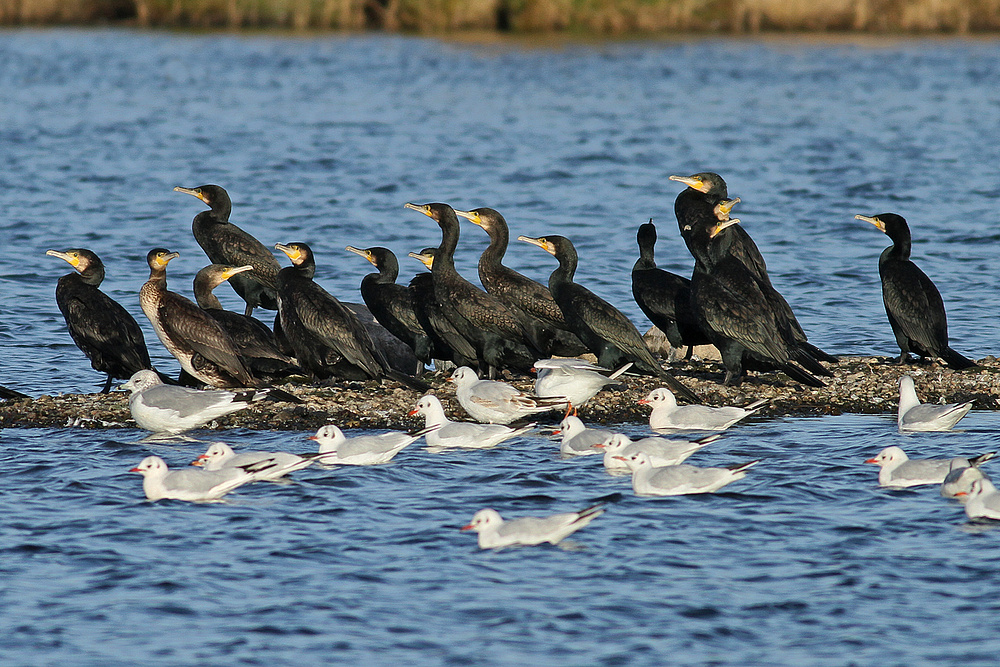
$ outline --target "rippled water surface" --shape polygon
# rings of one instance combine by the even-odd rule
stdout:
[[[564,233],[581,251],[580,279],[646,327],[628,288],[636,226],[652,217],[660,230],[657,258],[663,267],[687,274],[692,263],[676,233],[671,175],[717,170],[742,200],[737,212],[813,342],[833,353],[893,354],[894,346],[881,304],[876,259],[887,238],[852,216],[894,211],[911,221],[915,259],[938,284],[948,306],[953,347],[976,359],[997,351],[999,162],[993,134],[1000,123],[1000,50],[994,42],[914,41],[881,46],[716,40],[549,48],[488,47],[392,37],[298,39],[80,31],[0,32],[0,383],[31,394],[92,391],[103,381],[69,339],[52,296],[56,279],[69,268],[43,251],[85,246],[102,255],[109,274],[103,288],[139,317],[158,367],[176,369],[137,308],[146,250],[159,244],[182,254],[170,267],[172,288],[189,294],[190,278],[206,262],[189,229],[200,202],[172,191],[174,185],[223,184],[234,198],[233,220],[267,243],[308,241],[318,254],[318,280],[339,297],[353,301],[368,265],[343,246],[386,245],[399,255],[438,243],[435,223],[401,207],[405,201],[447,201],[459,207],[492,206],[504,212],[515,234]],[[763,458],[747,478],[710,497],[636,499],[625,478],[606,475],[596,457],[561,461],[554,443],[533,435],[492,451],[432,455],[415,445],[384,467],[302,471],[292,483],[245,486],[222,504],[146,503],[138,476],[124,472],[152,450],[176,467],[195,457],[203,445],[149,446],[132,430],[5,429],[0,450],[0,660],[5,664],[899,664],[995,664],[999,533],[966,523],[960,507],[927,490],[881,491],[864,459],[891,443],[926,457],[998,449],[997,413],[976,410],[955,433],[900,436],[890,416],[760,420],[738,426],[693,462],[712,464]],[[576,546],[480,552],[459,527],[484,505],[511,517],[578,509],[606,497],[607,513],[572,538]],[[305,433],[203,433],[248,448],[308,451]],[[514,243],[507,263],[543,280],[555,263],[544,252]],[[469,277],[487,237],[471,225],[463,229],[458,266]],[[235,295],[221,288],[224,304],[241,309]],[[404,276],[419,267],[402,258]],[[637,436],[644,424],[621,426]]]

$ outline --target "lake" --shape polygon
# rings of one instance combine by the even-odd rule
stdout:
[[[888,238],[853,215],[897,212],[911,223],[914,259],[937,284],[948,308],[952,346],[973,359],[997,353],[999,165],[991,132],[1000,125],[1000,46],[987,40],[830,41],[702,39],[537,46],[459,43],[391,36],[272,37],[79,30],[0,31],[0,203],[0,383],[32,395],[96,391],[104,382],[70,340],[53,298],[55,281],[70,268],[44,250],[88,246],[108,267],[104,289],[138,317],[157,367],[177,372],[137,306],[147,250],[160,245],[182,254],[170,267],[170,288],[189,295],[192,275],[207,262],[189,229],[201,203],[171,188],[216,183],[229,189],[236,222],[266,243],[308,241],[318,256],[317,280],[341,299],[359,301],[358,284],[370,266],[343,246],[385,245],[396,252],[407,278],[420,268],[405,253],[439,243],[437,225],[403,206],[407,201],[493,207],[505,214],[513,235],[563,234],[574,241],[582,258],[578,279],[647,327],[629,292],[637,226],[652,218],[659,228],[657,259],[663,268],[689,274],[692,262],[678,236],[672,202],[682,187],[666,177],[716,170],[742,200],[735,211],[764,253],[775,286],[786,296],[813,343],[834,354],[897,354],[881,301],[876,261]],[[607,475],[596,457],[560,460],[556,443],[536,433],[490,451],[429,454],[419,442],[382,467],[302,470],[291,483],[246,486],[219,503],[146,502],[138,475],[125,472],[151,452],[182,466],[208,445],[149,445],[138,430],[6,429],[1,432],[4,493],[0,494],[0,661],[13,665],[221,664],[578,665],[732,664],[841,665],[995,664],[1000,642],[989,631],[998,612],[997,530],[967,522],[961,508],[931,488],[884,491],[864,459],[893,444],[926,458],[997,450],[1000,428],[996,412],[976,409],[951,433],[900,435],[893,414],[749,420],[690,461],[711,466],[762,458],[746,478],[708,497],[635,498],[626,478]],[[461,527],[483,506],[510,518],[580,509],[601,498],[607,512],[561,547],[482,551]],[[309,450],[308,432],[196,432],[247,449]],[[543,281],[556,263],[536,248],[513,242],[506,263]],[[457,266],[472,279],[486,235],[470,224],[462,229]],[[226,307],[243,309],[235,293],[219,288]],[[645,434],[646,424],[622,424],[630,435]]]

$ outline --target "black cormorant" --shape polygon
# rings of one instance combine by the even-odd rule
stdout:
[[[527,374],[542,353],[534,346],[520,319],[500,300],[470,283],[457,272],[454,263],[454,255],[459,236],[459,220],[452,207],[442,203],[419,205],[408,203],[404,207],[421,212],[437,222],[442,232],[442,240],[433,261],[432,273],[436,298],[444,313],[465,338],[476,346],[478,365],[481,369],[488,368],[491,378],[500,370],[508,368]]]
[[[298,367],[294,359],[282,352],[272,331],[262,322],[252,317],[223,309],[222,304],[213,292],[216,287],[234,276],[253,269],[250,265],[236,267],[212,264],[198,271],[193,282],[193,290],[197,304],[222,326],[231,337],[248,367],[254,376],[263,379],[275,379],[303,373],[302,369]]]
[[[99,289],[105,275],[104,265],[99,257],[89,249],[75,248],[64,251],[48,250],[45,254],[66,260],[76,271],[59,278],[56,290],[56,300],[73,340],[90,360],[93,368],[99,372],[107,374],[107,380],[101,393],[109,393],[114,378],[127,379],[138,370],[153,369],[140,326],[131,314]]]
[[[277,274],[281,267],[273,253],[251,235],[229,221],[232,207],[231,200],[225,189],[217,185],[204,185],[196,188],[175,187],[174,190],[195,196],[209,206],[211,210],[199,212],[192,221],[192,230],[197,241],[212,263],[233,266],[252,265],[253,271],[234,276],[230,281],[234,289],[246,302],[245,314],[249,317],[256,306],[272,310],[278,308],[275,294]]]
[[[567,323],[598,359],[598,364],[605,368],[616,368],[627,362],[633,362],[635,369],[661,378],[677,393],[690,401],[698,401],[696,395],[660,366],[653,357],[637,329],[627,317],[613,306],[573,280],[578,262],[577,252],[569,239],[561,236],[549,236],[538,238],[519,236],[519,240],[538,246],[553,255],[560,264],[549,277],[549,289],[563,313]]]
[[[655,225],[650,221],[639,226],[636,237],[640,255],[632,270],[632,293],[637,304],[650,321],[662,331],[674,348],[688,347],[686,358],[690,358],[693,346],[709,344],[711,340],[698,324],[698,318],[690,302],[691,292],[689,279],[656,267],[654,249],[657,238]]]
[[[901,352],[898,363],[906,363],[911,352],[923,357],[940,357],[954,370],[974,367],[975,363],[949,347],[948,331],[945,307],[940,293],[929,277],[910,260],[911,234],[905,219],[897,214],[885,213],[870,217],[856,214],[855,218],[871,223],[891,239],[894,244],[881,252],[879,266],[884,304],[889,322]]]
[[[479,278],[486,291],[501,300],[520,316],[535,345],[548,356],[578,356],[588,351],[576,335],[569,330],[562,313],[547,287],[502,264],[509,242],[509,228],[503,216],[495,209],[483,207],[467,211],[455,210],[456,214],[469,220],[483,229],[489,235],[490,243],[481,255],[478,265]]]
[[[151,277],[140,289],[140,305],[166,349],[178,360],[184,371],[201,382],[215,387],[256,386],[256,383],[232,339],[219,323],[192,301],[167,289],[166,270],[168,263],[180,255],[162,248],[155,248],[146,255]]]
[[[369,273],[362,279],[360,289],[364,302],[376,320],[392,334],[411,348],[419,361],[417,374],[422,373],[424,364],[430,365],[432,361],[431,352],[431,344],[428,332],[422,326],[417,315],[413,289],[396,283],[399,272],[397,257],[388,249],[380,246],[363,249],[347,246],[346,250],[362,256],[379,270],[374,273]]]
[[[475,366],[477,362],[476,347],[461,334],[444,314],[435,297],[432,272],[420,272],[414,275],[409,284],[414,296],[415,312],[422,326],[429,334],[431,345],[431,358],[450,361],[457,366]],[[421,262],[428,270],[432,271],[434,257],[437,251],[435,247],[422,249],[419,253],[411,252],[409,256]]]

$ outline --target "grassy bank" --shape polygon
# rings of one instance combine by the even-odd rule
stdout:
[[[573,32],[601,35],[646,34],[684,32],[753,33],[767,31],[846,31],[888,33],[942,33],[959,34],[1000,31],[1000,0],[0,0],[0,25],[116,24],[157,27],[212,29],[375,30],[433,33],[463,30],[491,30],[509,32]]]

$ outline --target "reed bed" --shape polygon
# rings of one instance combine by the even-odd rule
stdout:
[[[692,32],[747,33],[784,31],[965,34],[1000,30],[1000,0],[0,0],[0,25],[119,24],[161,28],[327,30],[355,31],[372,30],[431,33],[477,30],[525,33],[575,32],[584,34],[617,35]]]

